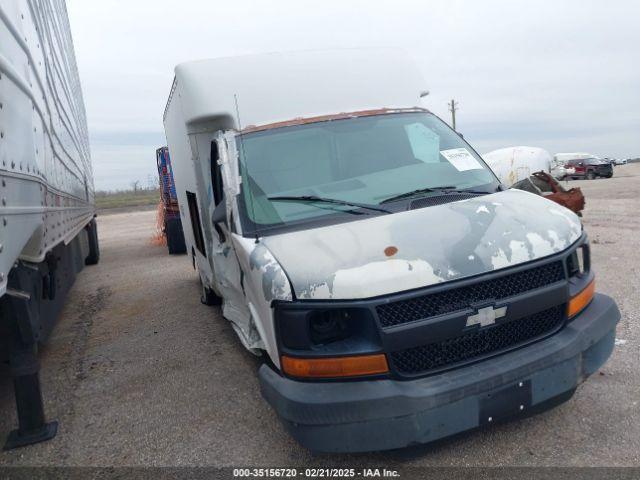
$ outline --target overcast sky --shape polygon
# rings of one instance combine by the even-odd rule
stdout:
[[[107,1],[67,0],[88,118],[96,189],[127,188],[134,179],[146,184],[155,171],[155,148],[165,144],[162,116],[176,64],[187,60],[252,53],[336,47],[387,46],[403,47],[414,57],[425,77],[425,88],[431,90],[426,106],[448,122],[447,100],[458,100],[457,127],[480,153],[507,146],[526,145],[543,147],[551,152],[587,151],[603,157],[640,157],[640,0],[592,1],[580,0],[518,1],[346,1],[242,1],[151,0]]]

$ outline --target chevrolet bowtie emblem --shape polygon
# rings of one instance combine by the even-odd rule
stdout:
[[[467,327],[475,325],[479,325],[482,327],[494,324],[497,318],[505,317],[507,311],[507,307],[495,308],[491,306],[478,309],[477,314],[472,315],[467,318],[466,325]]]

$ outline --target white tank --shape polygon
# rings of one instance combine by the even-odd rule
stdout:
[[[498,177],[502,183],[509,187],[516,183],[529,177],[536,172],[543,171],[551,174],[552,158],[550,153],[541,148],[525,146],[518,146],[504,148],[492,151],[482,155],[483,158]]]

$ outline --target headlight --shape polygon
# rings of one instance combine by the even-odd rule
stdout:
[[[317,312],[313,312],[309,318],[310,336],[313,344],[320,345],[337,341],[349,337],[353,321],[353,314],[347,309],[333,309]]]
[[[389,372],[386,357],[382,352],[382,344],[372,312],[366,307],[345,305],[340,303],[279,302],[274,305],[277,334],[283,372],[291,376],[300,377],[316,377],[320,378],[371,375]]]
[[[345,352],[353,352],[355,347],[360,352],[367,348],[374,350],[379,347],[377,328],[373,317],[368,308],[348,307],[322,305],[314,304],[283,302],[275,305],[275,316],[280,344],[285,349],[296,351],[311,350],[319,352],[325,350],[333,352],[341,350],[341,345],[348,343],[345,347]]]

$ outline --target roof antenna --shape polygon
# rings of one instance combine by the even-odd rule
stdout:
[[[245,164],[245,168],[248,179],[246,184],[248,189],[251,202],[251,212],[252,220],[255,225],[255,244],[259,243],[259,238],[257,225],[259,224],[255,220],[255,214],[254,199],[253,192],[250,185],[251,176],[250,176],[248,164],[249,164],[244,145],[242,130],[242,126],[240,118],[237,94],[234,94],[234,98],[238,128],[239,130],[240,146],[242,154]]]

